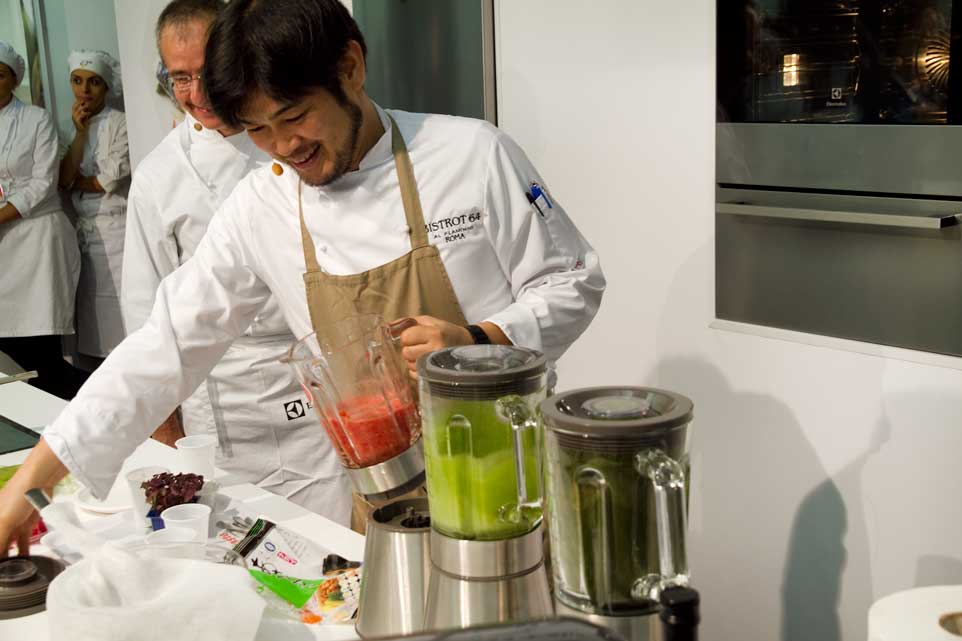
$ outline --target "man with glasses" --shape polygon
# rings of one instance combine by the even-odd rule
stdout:
[[[166,71],[167,89],[185,113],[185,119],[144,159],[135,173],[130,191],[122,289],[124,318],[128,334],[138,329],[148,320],[159,283],[193,255],[212,217],[242,177],[269,160],[242,131],[225,126],[211,110],[200,78],[208,27],[224,5],[218,0],[173,0],[162,13],[157,24],[157,45]],[[170,445],[186,434],[208,434],[218,438],[217,465],[246,482],[255,483],[338,522],[347,523],[350,509],[350,486],[313,411],[288,366],[278,362],[294,339],[273,298],[263,307],[243,336],[234,342],[208,377],[155,432],[153,437]]]

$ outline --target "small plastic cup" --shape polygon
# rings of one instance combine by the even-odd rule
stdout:
[[[169,507],[160,514],[166,528],[188,528],[194,533],[194,541],[205,544],[208,538],[210,516],[212,512],[210,506],[197,503],[189,503]]]
[[[204,558],[205,546],[196,540],[196,532],[188,527],[176,527],[172,526],[159,530],[148,535],[145,540],[147,545],[145,551],[148,556],[163,558],[173,558],[200,559]]]
[[[145,492],[141,486],[142,483],[148,480],[157,474],[169,472],[170,470],[166,468],[158,466],[149,466],[135,469],[128,472],[125,476],[131,497],[132,513],[132,517],[135,525],[140,529],[147,529],[147,524],[146,517],[151,507],[146,498]]]
[[[182,471],[203,476],[205,481],[214,479],[215,470],[215,459],[216,437],[209,435],[191,435],[179,439],[174,443],[180,455]]]

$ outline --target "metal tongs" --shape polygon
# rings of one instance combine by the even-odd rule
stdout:
[[[14,375],[4,377],[0,378],[0,385],[20,381],[26,381],[38,377],[38,371],[30,371]]]

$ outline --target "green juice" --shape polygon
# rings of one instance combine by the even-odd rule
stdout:
[[[518,476],[515,461],[514,431],[508,420],[498,414],[495,400],[478,401],[459,399],[430,398],[422,400],[423,424],[422,432],[432,527],[450,537],[472,540],[498,540],[522,535],[532,530],[541,520],[539,466],[541,438],[539,425],[522,431],[523,465],[528,505],[518,505]],[[524,404],[533,417],[535,399],[530,402],[520,397],[513,398]]]

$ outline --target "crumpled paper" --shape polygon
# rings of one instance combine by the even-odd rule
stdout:
[[[47,607],[51,639],[77,641],[167,641],[171,639],[186,641],[209,641],[213,639],[228,639],[232,641],[251,641],[255,638],[265,605],[256,592],[246,571],[239,567],[179,559],[145,559],[111,546],[105,546],[59,574],[48,588]]]

